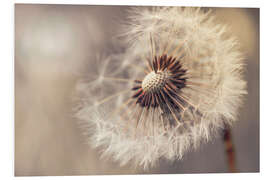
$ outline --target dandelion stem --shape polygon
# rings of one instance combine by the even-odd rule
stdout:
[[[227,125],[226,128],[224,130],[223,141],[224,139],[225,149],[227,157],[228,164],[229,170],[231,173],[235,173],[236,171],[236,169],[235,154],[234,147],[232,141],[232,137],[230,128]]]

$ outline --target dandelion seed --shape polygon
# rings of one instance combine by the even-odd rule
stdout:
[[[157,107],[161,108],[162,112],[167,114],[174,113],[173,111],[179,112],[184,110],[184,108],[181,104],[181,100],[177,95],[181,89],[185,87],[186,77],[184,77],[186,70],[181,68],[182,66],[179,61],[175,61],[177,60],[171,56],[168,58],[166,54],[159,57],[154,57],[150,65],[150,72],[144,77],[143,81],[139,81],[139,85],[136,85],[132,88],[136,93],[132,96],[141,107],[149,109],[152,108],[157,108]],[[180,121],[176,118],[176,122],[180,123]]]
[[[99,79],[91,82],[82,82],[78,84],[78,92],[82,96],[81,103],[75,116],[86,123],[85,131],[89,133],[90,141],[94,146],[102,146],[104,156],[111,157],[118,161],[123,165],[129,163],[146,168],[156,165],[160,158],[171,160],[180,159],[188,150],[197,148],[201,142],[206,141],[215,136],[218,130],[223,128],[225,124],[230,124],[236,120],[237,111],[241,104],[243,95],[246,94],[246,83],[243,79],[242,73],[243,69],[243,59],[238,47],[237,41],[232,37],[228,36],[226,26],[215,23],[214,15],[209,12],[203,12],[198,8],[182,8],[173,7],[147,9],[136,8],[131,9],[128,25],[125,26],[125,37],[129,45],[125,53],[111,55],[107,58],[99,60],[94,69],[103,68],[100,72],[93,75]]]

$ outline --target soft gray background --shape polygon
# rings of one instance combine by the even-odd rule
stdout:
[[[100,159],[98,151],[88,146],[76,121],[72,117],[72,98],[76,82],[80,76],[87,72],[89,63],[98,51],[111,47],[111,42],[116,41],[114,37],[119,29],[119,21],[123,21],[126,15],[126,7],[112,6],[47,5],[30,5],[16,4],[15,9],[15,172],[15,176],[50,175],[76,175],[154,173],[191,173],[228,172],[222,139],[218,137],[213,141],[202,146],[198,151],[187,153],[183,160],[170,163],[161,160],[159,166],[146,172],[138,169],[134,169],[128,166],[120,167],[115,163],[104,159]],[[236,151],[237,169],[241,172],[259,172],[259,166],[259,9],[213,8],[220,21],[230,25],[234,34],[239,38],[246,56],[247,67],[246,78],[248,82],[248,95],[244,105],[240,112],[239,121],[233,125],[233,138]]]

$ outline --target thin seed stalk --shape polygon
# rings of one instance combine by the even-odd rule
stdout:
[[[231,131],[229,127],[227,126],[224,130],[223,141],[224,139],[225,151],[227,156],[227,160],[228,164],[229,172],[234,173],[238,172],[237,171],[236,169],[235,152],[233,144]]]

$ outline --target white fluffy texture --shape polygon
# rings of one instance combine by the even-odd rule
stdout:
[[[129,45],[124,54],[111,55],[106,58],[98,57],[92,68],[88,79],[80,82],[77,89],[81,98],[76,115],[83,122],[85,131],[89,136],[89,143],[95,146],[100,146],[104,155],[115,159],[123,165],[132,162],[132,164],[146,168],[156,165],[160,157],[170,160],[181,159],[184,153],[193,148],[197,148],[200,143],[217,135],[218,130],[223,128],[226,123],[230,125],[236,120],[238,109],[242,102],[242,98],[246,91],[246,83],[242,78],[243,64],[242,55],[239,51],[237,41],[229,34],[226,26],[215,23],[214,15],[196,8],[143,8],[139,7],[131,9],[129,13],[128,24],[124,26],[126,39]],[[187,72],[187,87],[182,88],[179,94],[186,100],[185,109],[176,114],[182,123],[172,128],[165,130],[162,121],[167,121],[173,119],[171,113],[163,114],[159,108],[144,109],[139,105],[131,106],[136,99],[129,98],[135,93],[131,89],[134,85],[133,80],[138,79],[142,80],[145,76],[143,69],[146,65],[146,57],[151,59],[151,55],[160,55],[165,52],[169,55],[178,57],[184,55],[180,60]],[[140,122],[136,128],[136,119]]]

